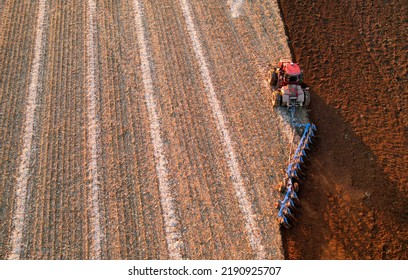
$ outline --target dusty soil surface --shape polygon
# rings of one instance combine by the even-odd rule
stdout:
[[[85,11],[84,6],[77,3],[66,3],[59,1],[47,7],[46,22],[44,31],[43,44],[44,55],[41,61],[37,102],[38,106],[35,112],[34,125],[33,149],[30,168],[30,174],[27,184],[27,195],[22,247],[20,258],[25,259],[70,259],[75,257],[83,259],[89,255],[88,236],[90,230],[88,226],[89,221],[87,212],[80,209],[88,209],[89,205],[86,199],[88,195],[88,189],[84,187],[87,181],[86,154],[86,126],[87,114],[86,93],[83,89],[85,72],[84,62],[83,35],[82,26],[85,22]],[[18,92],[14,93],[25,95],[25,92]],[[32,26],[34,35],[36,25]]]
[[[29,28],[24,28],[24,26],[36,26],[37,12],[29,12],[38,10],[38,5],[35,3],[26,3],[16,1],[11,5],[3,6],[4,2],[0,5],[1,20],[0,23],[0,59],[1,63],[0,80],[0,195],[0,259],[8,249],[7,239],[11,230],[13,205],[15,201],[13,193],[16,183],[15,171],[17,168],[18,162],[19,146],[15,143],[21,143],[22,135],[21,127],[24,122],[24,113],[26,94],[29,84],[31,59],[33,52],[32,43],[35,39],[35,32]],[[9,94],[11,93],[24,93],[22,94]]]
[[[18,257],[25,259],[88,259],[95,255],[95,236],[100,236],[100,258],[105,259],[168,259],[169,255],[164,217],[168,215],[163,204],[155,147],[152,140],[150,106],[146,99],[139,41],[142,36],[135,20],[134,1],[126,0],[119,1],[105,0],[95,1],[96,14],[91,17],[88,1],[64,1],[46,2],[46,16],[35,112],[30,162],[25,197],[16,191],[16,180],[19,176],[19,158],[23,156],[21,140],[24,135],[27,88],[29,84],[37,15],[38,5],[9,1],[2,6],[0,53],[2,60],[0,92],[1,107],[0,186],[0,259],[6,258],[10,255],[15,201],[24,201],[24,212],[19,213],[24,222]],[[265,252],[264,258],[272,259],[283,258],[282,242],[274,205],[279,195],[273,187],[281,179],[280,174],[290,152],[280,129],[280,122],[268,105],[263,89],[262,66],[289,53],[276,2],[244,4],[241,15],[234,17],[226,1],[189,1],[193,23],[187,23],[179,1],[158,2],[141,0],[145,42],[149,49],[152,84],[168,173],[168,185],[179,221],[175,226],[180,233],[182,244],[181,257],[187,259],[255,259],[259,247]],[[101,137],[94,146],[98,151],[98,227],[94,222],[97,210],[91,200],[93,196],[90,158],[93,153],[88,142],[93,138],[88,117],[91,113],[88,94],[95,87],[96,117]],[[87,81],[92,62],[89,54],[90,18],[94,19],[96,30],[93,38],[95,57],[95,86]],[[204,74],[197,56],[197,43],[193,43],[188,33],[192,24],[195,29],[209,73]],[[218,110],[209,100],[207,83],[211,79],[219,104]],[[261,245],[254,249],[249,232],[254,230]],[[226,130],[219,130],[219,114],[224,116]],[[234,152],[234,165],[228,148],[228,141]],[[238,198],[245,192],[246,202]],[[224,131],[228,131],[230,141],[226,140]],[[238,172],[242,180],[237,188]],[[245,223],[250,217],[252,224]]]
[[[300,194],[303,206],[297,225],[289,231],[283,231],[285,255],[289,259],[407,259],[408,225],[407,199],[408,167],[408,111],[407,88],[408,50],[407,39],[408,24],[407,20],[408,4],[404,1],[301,1],[279,1],[290,39],[290,45],[297,60],[304,68],[306,79],[312,90],[311,117],[318,127],[320,137],[311,158],[305,182]]]

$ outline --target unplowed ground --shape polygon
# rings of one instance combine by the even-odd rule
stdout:
[[[31,28],[27,28],[27,26],[35,26],[37,15],[38,6],[34,2],[26,3],[20,1],[16,1],[7,5],[1,6],[1,11],[2,17],[0,25],[1,30],[0,37],[0,59],[1,63],[0,82],[0,174],[0,255],[2,258],[6,253],[8,249],[8,237],[11,231],[12,215],[12,211],[14,203],[14,190],[16,183],[15,173],[17,169],[19,150],[22,138],[21,131],[21,127],[24,122],[24,113],[26,94],[28,89],[30,68],[32,60],[33,44],[35,34]]]
[[[301,192],[303,206],[298,225],[290,231],[284,231],[285,255],[290,259],[407,259],[408,245],[408,195],[407,191],[408,157],[408,107],[407,92],[408,86],[407,71],[408,67],[407,22],[408,6],[406,1],[280,1],[295,58],[303,65],[307,82],[312,88],[312,119],[318,127],[320,138],[311,158],[307,173],[308,177]]]
[[[178,223],[170,226],[180,234],[180,255],[187,259],[254,259],[258,254],[248,232],[254,232],[265,253],[264,258],[283,258],[281,238],[274,207],[278,195],[273,187],[281,178],[281,171],[290,153],[278,120],[271,109],[263,92],[263,69],[266,64],[288,54],[284,31],[275,2],[243,4],[240,17],[233,18],[227,1],[188,1],[194,26],[187,26],[186,16],[179,1],[141,1],[144,36],[140,34],[135,18],[134,1],[106,1],[95,1],[96,13],[90,18],[90,1],[46,1],[45,16],[31,150],[27,184],[21,187],[28,195],[19,199],[25,203],[24,216],[22,240],[15,249],[10,248],[13,229],[14,206],[21,193],[16,191],[16,180],[19,176],[19,161],[23,156],[21,139],[24,133],[26,103],[36,31],[38,7],[31,1],[7,1],[1,8],[1,83],[0,210],[0,258],[7,258],[14,249],[22,259],[87,259],[99,255],[104,259],[169,259],[166,217],[161,182],[167,182]],[[145,95],[146,85],[139,40],[144,37],[147,46],[160,132],[168,177],[165,181],[158,171],[157,144],[152,135],[152,108]],[[191,28],[195,28],[221,110],[208,100],[208,85],[204,83],[205,75],[197,57],[197,47],[188,35]],[[229,137],[220,129],[219,114],[223,114]],[[94,93],[97,101],[93,117],[89,95]],[[95,76],[95,92],[88,83],[90,73]],[[94,117],[97,126],[89,130],[89,119]],[[89,21],[93,18],[95,31],[91,34]],[[95,58],[95,69],[90,70],[92,54]],[[92,41],[95,54],[91,53],[88,44]],[[90,161],[96,153],[97,167]],[[89,133],[100,131],[97,138]],[[243,185],[236,183],[242,175]],[[234,159],[227,150],[232,147]],[[99,182],[94,185],[96,171]],[[99,198],[95,205],[90,201]]]
[[[84,90],[84,70],[85,70],[82,26],[84,22],[84,7],[73,2],[56,1],[46,9],[46,23],[44,33],[43,56],[41,62],[38,93],[37,104],[34,121],[34,133],[30,171],[27,187],[26,209],[22,242],[21,259],[54,259],[87,258],[88,254],[88,237],[89,232],[87,211],[89,207],[87,202],[88,190],[83,186],[87,176],[86,165],[86,96]],[[24,94],[24,92],[3,92],[12,95]],[[33,23],[31,33],[35,33],[36,24]],[[24,111],[24,104],[20,110]],[[9,240],[3,237],[5,242]]]

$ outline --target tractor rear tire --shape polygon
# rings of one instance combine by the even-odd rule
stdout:
[[[267,81],[270,86],[272,86],[272,81],[273,69],[270,69],[267,74]]]
[[[272,103],[273,107],[277,107],[281,106],[282,100],[282,96],[281,96],[279,91],[273,91],[272,94]]]
[[[304,107],[307,108],[309,107],[311,99],[309,90],[304,89]]]
[[[272,88],[273,90],[275,89],[277,85],[278,77],[276,73],[276,67],[272,67],[274,68],[271,68],[268,72],[267,80],[269,84]]]

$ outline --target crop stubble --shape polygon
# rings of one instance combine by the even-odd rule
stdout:
[[[151,66],[164,152],[168,158],[168,181],[180,221],[175,227],[181,233],[184,246],[180,247],[182,258],[201,259],[239,259],[254,258],[256,254],[251,247],[245,228],[245,218],[241,211],[225,155],[223,140],[218,131],[200,71],[181,8],[171,2],[158,4],[150,1],[141,1],[144,8],[144,22],[152,56]],[[87,5],[81,2],[54,1],[49,10],[49,21],[46,31],[47,44],[44,53],[44,70],[39,89],[37,125],[35,129],[33,144],[34,165],[28,185],[29,193],[22,258],[55,259],[92,258],[92,208],[89,204],[92,179],[88,173],[90,158],[88,123],[87,70],[89,63],[87,49],[88,22]],[[149,115],[144,93],[138,38],[132,1],[96,1],[95,31],[96,91],[98,101],[95,108],[100,124],[99,198],[101,233],[101,258],[114,259],[168,259],[165,229],[151,136]],[[269,35],[260,33],[261,28],[253,23],[254,14],[231,19],[229,7],[216,1],[201,3],[192,1],[191,5],[193,17],[221,106],[232,141],[256,223],[259,227],[268,258],[281,258],[281,243],[273,205],[276,198],[272,186],[280,178],[276,171],[280,169],[286,158],[285,144],[281,142],[278,125],[271,116],[260,87],[259,66],[269,53],[258,46]],[[6,129],[7,140],[1,150],[3,159],[8,152],[10,160],[2,160],[2,170],[7,175],[16,165],[11,154],[19,149],[9,147],[14,139],[21,139],[18,121],[22,114],[16,111],[9,114],[8,120],[1,115],[2,129]],[[2,108],[24,108],[24,98],[14,95],[9,100],[4,93],[10,93],[11,81],[2,85]],[[6,40],[2,34],[3,57],[8,58],[6,45],[16,41],[27,43],[26,39],[13,39],[26,29],[15,29],[8,23],[1,26],[11,34]],[[14,182],[11,177],[1,179],[3,186],[2,205],[12,205]],[[10,225],[2,221],[2,242],[0,252],[5,255]],[[11,209],[4,208],[0,215],[10,215]],[[31,53],[32,44],[27,44],[24,51]],[[27,92],[27,81],[24,89],[18,92]],[[31,23],[37,18],[30,14]],[[6,5],[4,15],[10,11]],[[24,21],[17,26],[29,24]],[[18,67],[26,67],[23,62]]]
[[[135,16],[131,1],[100,1],[99,5],[100,13],[100,63],[103,82],[101,86],[102,98],[102,132],[104,177],[106,181],[102,185],[102,189],[105,194],[104,211],[107,225],[107,243],[110,247],[110,258],[168,258],[163,218],[160,206],[160,195],[158,187],[159,178],[156,173],[154,148],[150,134],[150,124],[149,115],[144,93],[145,89],[143,85],[141,63],[139,56],[137,32],[135,25]]]
[[[75,2],[55,1],[49,8],[47,40],[45,46],[44,71],[41,80],[42,86],[39,90],[38,97],[38,126],[35,134],[33,152],[35,158],[29,185],[29,198],[27,202],[27,208],[23,241],[27,248],[22,253],[21,258],[40,259],[58,259],[89,258],[88,202],[85,198],[89,195],[85,183],[87,179],[86,168],[87,160],[86,147],[86,92],[83,88],[85,84],[84,59],[84,50],[83,43],[85,39],[83,34],[84,16],[85,11],[80,1]]]
[[[274,204],[277,198],[276,191],[273,187],[281,177],[280,171],[286,161],[289,151],[279,132],[280,123],[273,118],[264,96],[259,95],[263,90],[261,86],[263,78],[260,74],[262,63],[267,64],[269,60],[268,53],[253,43],[263,36],[269,38],[269,34],[259,34],[258,30],[252,26],[251,17],[233,19],[229,18],[229,8],[219,1],[210,1],[205,3],[197,2],[192,2],[192,8],[197,17],[197,22],[212,73],[215,87],[229,122],[231,133],[236,141],[237,157],[241,167],[247,190],[254,211],[258,218],[258,222],[264,242],[267,246],[268,257],[275,258],[282,258],[282,253],[279,249],[281,244],[279,229],[275,222]],[[274,57],[285,54],[285,45],[275,46],[269,46],[275,49]],[[247,41],[241,38],[249,35],[253,34],[254,39]]]
[[[228,186],[229,180],[228,170],[223,158],[221,147],[208,103],[205,97],[204,87],[199,74],[199,69],[188,39],[184,35],[187,29],[183,24],[183,15],[176,5],[152,5],[145,2],[147,18],[151,28],[152,46],[163,117],[164,137],[168,143],[169,157],[169,174],[175,174],[173,181],[173,186],[176,191],[179,205],[181,224],[185,245],[185,258],[223,258],[222,251],[236,258],[238,254],[248,251],[248,244],[241,232],[242,226],[240,219],[231,214],[240,212],[231,186]]]
[[[9,239],[12,229],[12,212],[15,201],[14,190],[17,181],[18,161],[22,143],[23,125],[25,120],[24,113],[26,98],[30,81],[30,68],[33,58],[33,44],[35,40],[35,32],[32,32],[36,25],[37,19],[38,4],[31,2],[9,1],[2,6],[2,16],[0,19],[0,60],[2,63],[0,75],[0,206],[0,259],[4,259],[10,249]],[[24,27],[33,25],[33,29]]]

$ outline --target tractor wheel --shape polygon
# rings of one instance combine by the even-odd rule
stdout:
[[[309,90],[304,89],[304,107],[307,107],[305,108],[309,107],[311,99]]]
[[[275,71],[272,73],[271,81],[270,83],[273,89],[275,89],[277,87],[278,77],[278,76]]]
[[[272,81],[273,71],[275,70],[271,69],[270,69],[267,74],[267,80],[270,86],[271,85],[272,87]]]
[[[272,94],[272,103],[273,107],[279,107],[281,104],[282,100],[282,96],[281,96],[279,91],[273,91]]]
[[[278,77],[276,73],[276,67],[271,68],[268,72],[268,77],[267,75],[268,79],[267,80],[270,85],[273,89],[275,89],[277,85]]]

